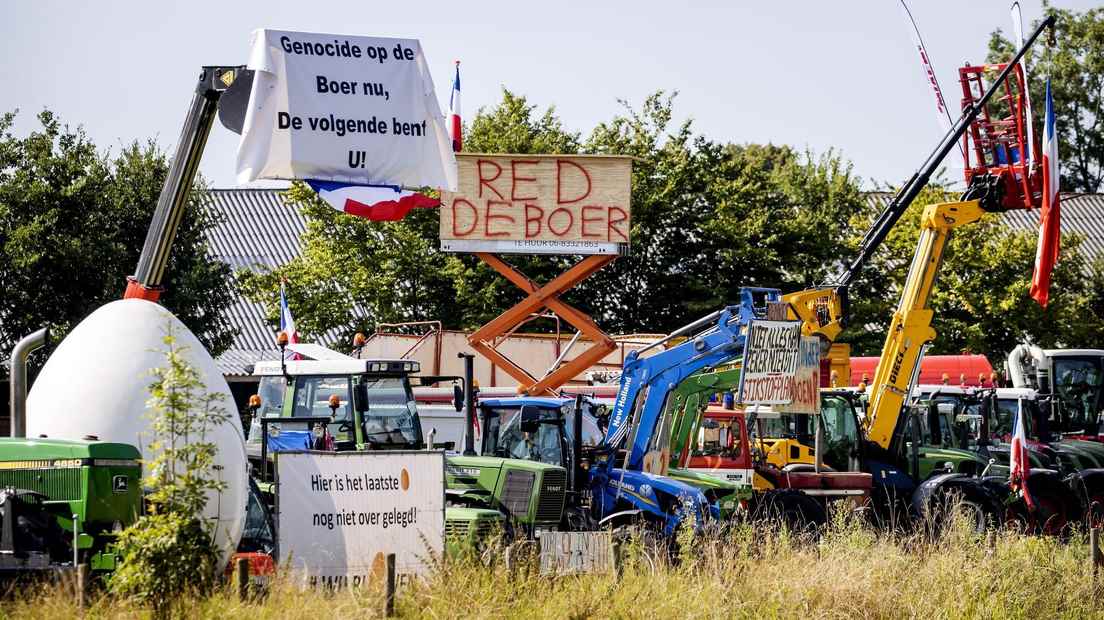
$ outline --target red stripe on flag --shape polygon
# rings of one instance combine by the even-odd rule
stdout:
[[[460,115],[453,114],[451,117],[451,133],[453,137],[452,144],[454,152],[460,152],[462,149],[462,129]]]
[[[396,201],[383,201],[372,204],[365,204],[352,199],[346,199],[344,210],[348,214],[369,219],[373,221],[397,221],[403,219],[412,208],[431,208],[439,206],[440,201],[418,193],[402,197]]]

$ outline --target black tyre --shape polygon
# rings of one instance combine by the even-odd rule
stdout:
[[[969,484],[957,484],[943,487],[931,498],[928,513],[933,532],[939,533],[955,519],[963,519],[970,530],[980,534],[997,526],[1001,512],[1000,506],[993,497],[981,487]]]
[[[1045,476],[1030,476],[1028,480],[1028,489],[1034,505],[1032,510],[1023,499],[1017,501],[1016,514],[1030,532],[1043,535],[1064,536],[1068,534],[1073,526],[1081,517],[1080,502],[1072,491],[1060,480],[1055,477]]]
[[[759,520],[783,524],[792,532],[816,532],[827,523],[827,513],[824,505],[815,499],[803,493],[793,490],[774,490],[764,492],[752,511],[752,518]]]

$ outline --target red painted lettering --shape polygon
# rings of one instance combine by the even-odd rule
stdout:
[[[536,165],[540,163],[535,160],[511,160],[511,175],[512,179],[511,186],[511,200],[516,201],[520,201],[537,200],[538,196],[517,196],[518,182],[535,182],[537,177],[524,177],[518,175],[520,165]]]
[[[452,215],[452,232],[455,237],[461,237],[469,235],[474,231],[478,220],[478,213],[475,207],[468,201],[462,198],[456,198],[451,205]],[[470,226],[467,230],[461,231],[458,227],[457,207],[460,202],[471,211],[472,221]]]
[[[485,160],[477,160],[478,186],[478,196],[483,197],[483,186],[485,185],[501,199],[504,199],[504,195],[495,188],[491,183],[499,178],[502,172],[502,167],[493,161]],[[484,165],[493,166],[496,171],[493,177],[484,177]]]
[[[602,208],[603,207],[590,205],[582,207],[581,212],[581,237],[586,238],[600,238],[600,232],[588,232],[587,227],[588,223],[597,222],[601,222],[603,218],[601,217],[588,217],[588,211],[596,211],[601,212]]]
[[[503,220],[512,224],[516,221],[511,215],[496,214],[492,214],[492,209],[497,206],[505,207],[509,207],[511,203],[506,201],[488,200],[486,213],[484,221],[484,233],[486,237],[500,237],[510,235],[509,231],[505,231],[501,230],[492,232],[491,229],[492,220]]]
[[[574,218],[571,212],[565,208],[557,208],[548,216],[548,230],[557,236],[563,236],[570,230],[574,222]],[[567,223],[561,230],[557,230],[552,220],[561,213],[567,216]]]
[[[529,204],[525,204],[525,238],[532,238],[540,235],[542,227],[541,222],[544,216],[544,211],[540,206]],[[531,223],[535,223],[536,227],[536,231],[532,233],[530,227]]]
[[[628,240],[626,231],[623,231],[615,225],[628,221],[628,213],[624,210],[618,207],[609,207],[607,215],[608,216],[607,227],[607,240],[612,242],[614,233],[627,243]],[[621,216],[615,218],[614,211]]]
[[[583,167],[576,163],[568,160],[557,160],[556,190],[557,196],[557,204],[567,204],[579,202],[589,196],[591,189],[591,181],[588,173]],[[582,180],[585,181],[585,190],[578,196],[568,199],[563,196],[564,180],[564,166],[571,166],[578,170],[582,175]]]

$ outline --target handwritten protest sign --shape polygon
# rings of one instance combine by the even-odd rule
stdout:
[[[752,320],[748,326],[738,398],[740,402],[751,404],[778,405],[789,404],[793,399],[794,376],[797,370],[801,339],[801,323],[794,321],[768,321]]]
[[[405,451],[382,453],[348,452],[282,452],[278,454],[278,552],[281,560],[308,584],[332,587],[356,586],[381,575],[387,554],[396,553],[396,572],[400,575],[425,575],[429,569],[427,561],[433,553],[439,556],[443,551],[444,529],[444,452]]]
[[[630,240],[630,220],[631,158],[615,156],[527,155],[498,155],[458,154],[459,186],[457,192],[442,192],[440,228],[441,250],[456,252],[488,252],[534,254],[627,254]]]
[[[456,165],[450,141],[421,46],[418,40],[322,34],[262,29],[254,31],[248,68],[256,72],[238,150],[237,171],[240,184],[257,179],[310,179],[367,184],[388,184],[415,188],[424,186],[451,189],[456,187]]]
[[[820,341],[816,337],[802,336],[797,357],[797,366],[793,379],[793,385],[791,391],[792,400],[789,404],[779,405],[775,409],[780,412],[787,413],[820,414]]]

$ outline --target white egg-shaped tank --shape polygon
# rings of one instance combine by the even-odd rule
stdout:
[[[218,520],[215,541],[222,553],[224,567],[236,547],[243,531],[248,495],[247,464],[241,425],[229,387],[211,356],[192,332],[163,306],[144,300],[127,299],[112,302],[99,308],[74,328],[49,357],[30,390],[27,403],[27,436],[78,439],[91,434],[104,441],[119,442],[136,445],[147,462],[154,457],[148,447],[152,440],[146,404],[150,397],[148,386],[154,381],[151,369],[166,366],[164,338],[170,327],[184,358],[197,371],[209,394],[218,395],[215,401],[229,416],[229,421],[215,428],[207,439],[217,445],[216,472],[226,485],[224,491],[210,494],[204,518]]]

